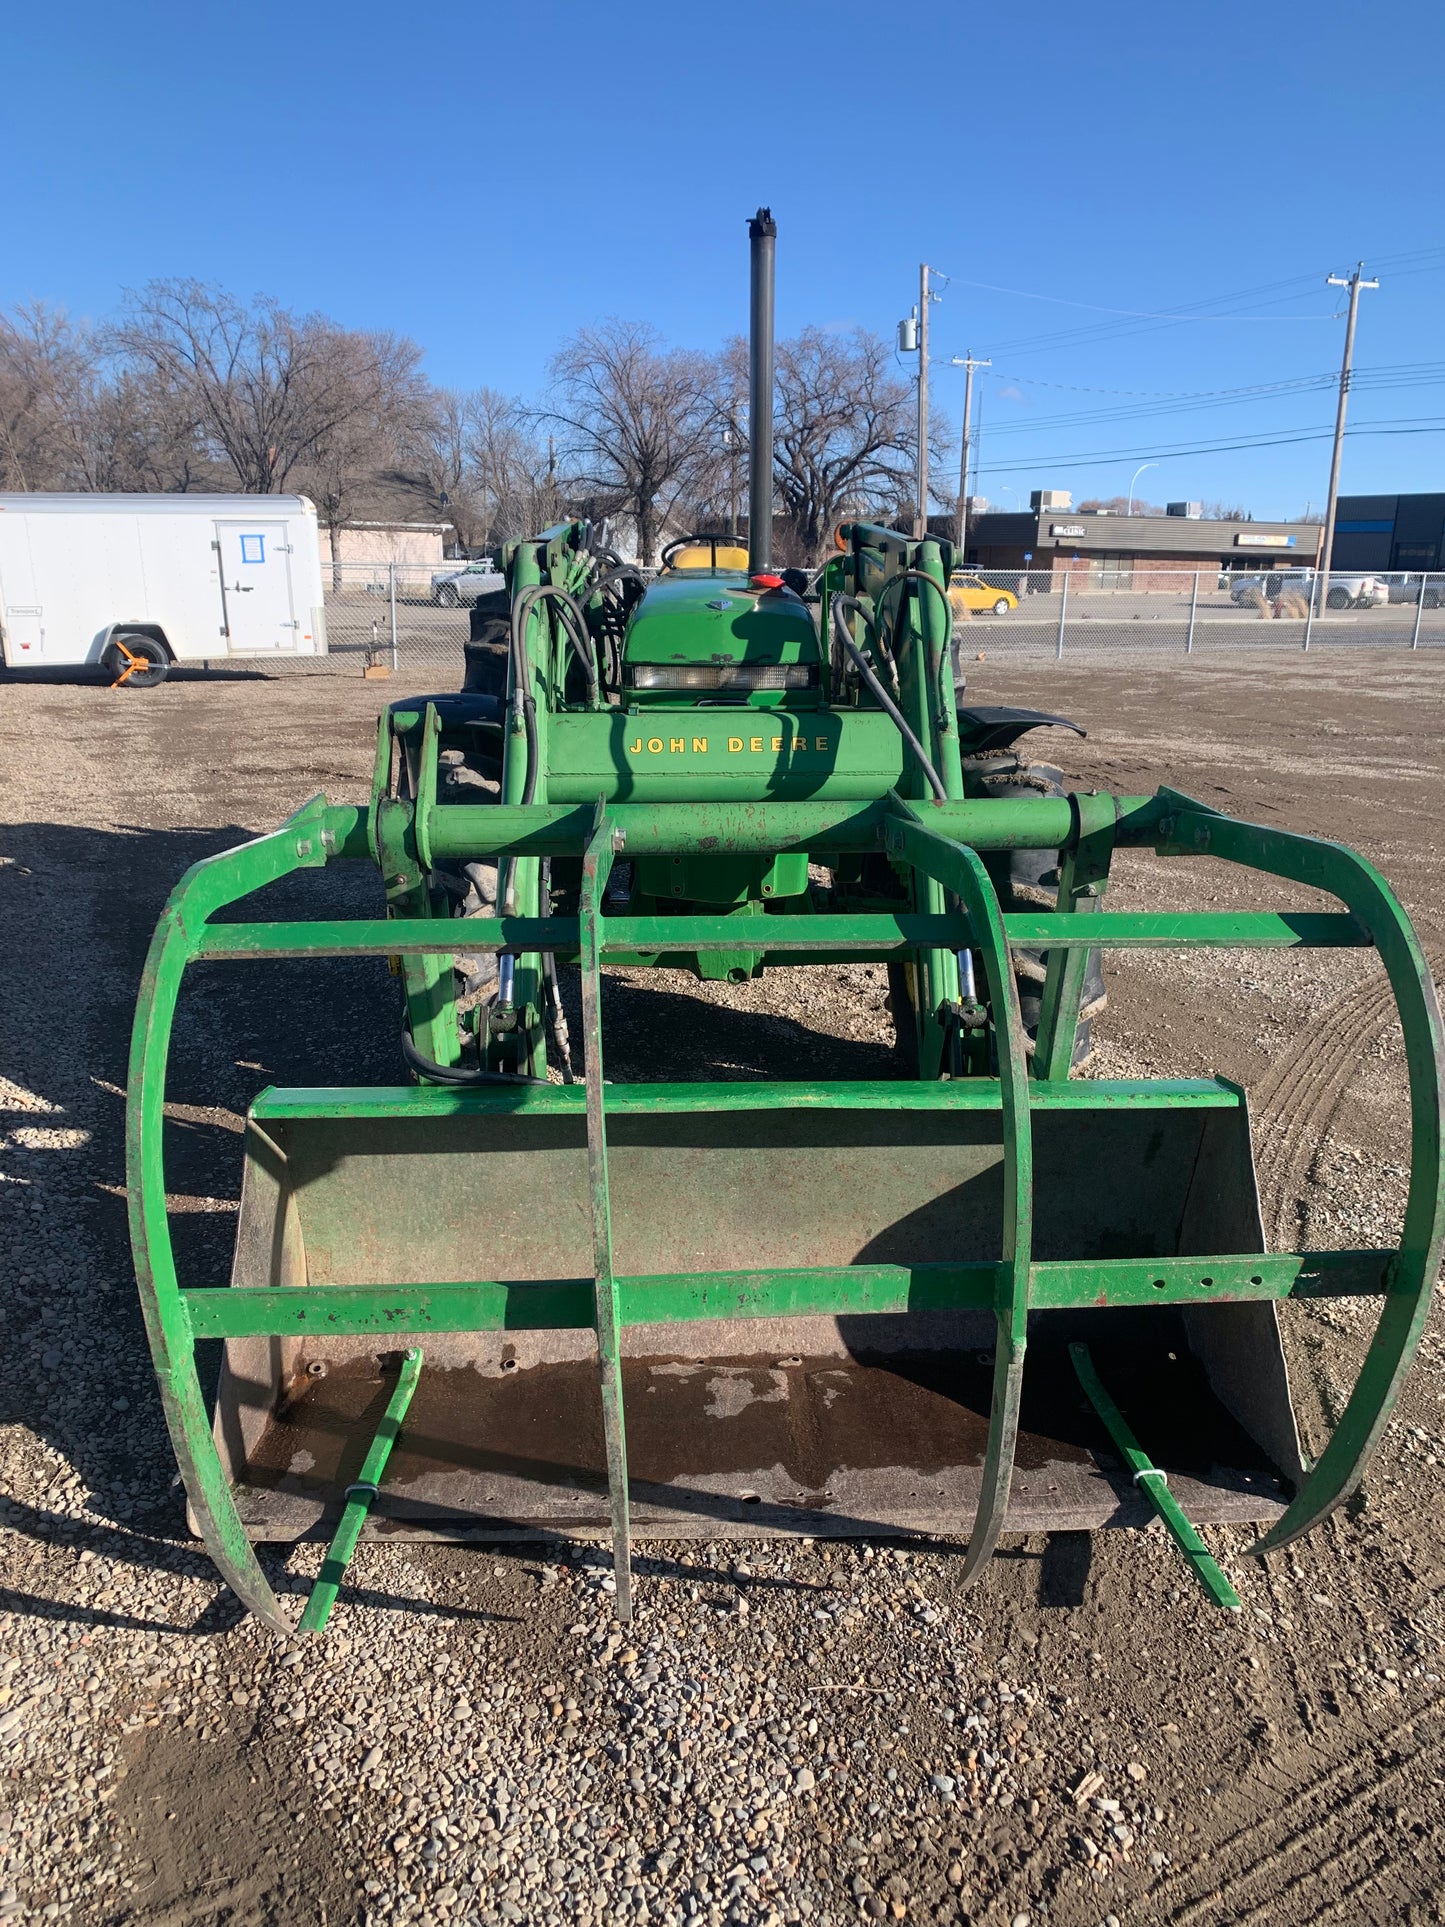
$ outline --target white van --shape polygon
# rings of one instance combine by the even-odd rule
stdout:
[[[7,670],[47,670],[94,664],[129,686],[148,687],[163,681],[172,665],[234,657],[259,658],[326,654],[326,635],[316,509],[302,496],[0,493],[0,653]]]

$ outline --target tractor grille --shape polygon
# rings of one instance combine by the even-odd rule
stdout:
[[[639,664],[626,666],[624,677],[627,686],[640,690],[751,690],[812,689],[818,686],[818,668],[816,664],[740,664],[693,663],[689,664]]]

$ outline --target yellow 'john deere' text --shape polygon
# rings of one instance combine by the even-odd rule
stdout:
[[[825,754],[830,747],[828,736],[818,736],[810,740],[807,736],[755,735],[747,738],[732,736],[727,738],[728,754],[777,755],[786,752],[805,753],[811,750]],[[630,755],[652,755],[707,754],[710,740],[706,737],[639,737],[626,748]]]

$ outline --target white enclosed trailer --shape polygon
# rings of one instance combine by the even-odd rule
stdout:
[[[92,664],[135,685],[161,682],[171,665],[231,657],[258,658],[325,654],[326,636],[316,510],[304,496],[0,493],[0,637],[6,668],[44,670]]]

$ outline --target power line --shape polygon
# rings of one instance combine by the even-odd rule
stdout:
[[[1120,421],[1149,419],[1182,413],[1204,412],[1317,393],[1336,384],[1339,375],[1328,371],[1246,387],[1195,392],[1166,391],[1158,401],[1142,401],[1118,408],[1085,409],[1055,414],[1019,417],[995,426],[995,434],[1019,435]],[[1400,364],[1395,368],[1354,372],[1351,388],[1379,392],[1445,386],[1445,363]],[[1001,376],[1004,381],[1027,381],[1027,377]]]
[[[961,285],[1116,317],[1181,323],[1192,322],[1238,323],[1275,323],[1334,318],[1320,315],[1285,316],[1189,314],[1172,311],[1156,311],[1134,310],[1098,305],[959,277]]]
[[[1024,467],[1057,469],[1127,463],[1146,458],[1171,459],[1331,440],[1332,430],[1323,428],[1293,433],[1274,434],[1256,438],[1187,445],[1093,451],[1057,456],[1028,455],[1005,463],[991,463],[983,473],[1015,472]],[[1358,424],[1345,430],[1346,439],[1361,436],[1391,436],[1445,433],[1445,416],[1392,418],[1409,425],[1391,426],[1375,423]]]

